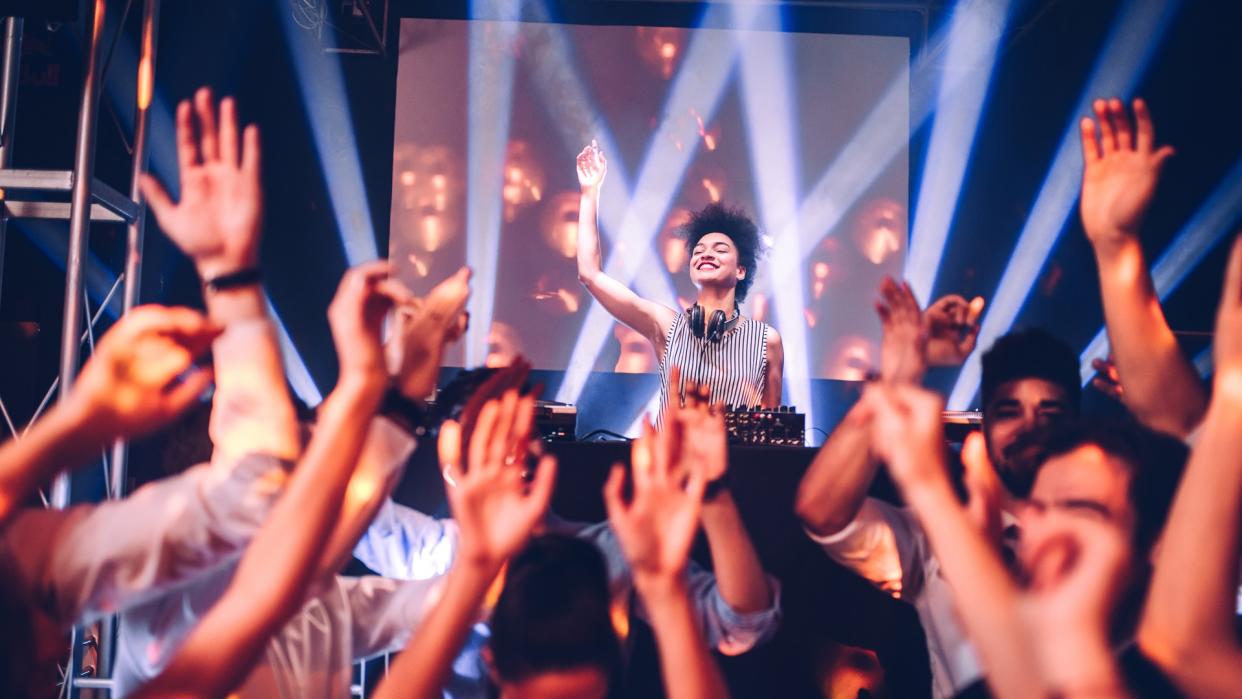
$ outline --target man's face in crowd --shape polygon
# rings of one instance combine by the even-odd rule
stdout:
[[[1033,430],[1059,424],[1069,418],[1073,412],[1064,389],[1053,382],[1036,378],[1025,378],[1010,381],[1000,385],[988,405],[984,407],[983,431],[991,461],[995,466],[1002,481],[1013,492],[1015,482],[1021,482],[1023,474],[1016,473],[1019,461],[1006,452],[1021,436]]]
[[[1019,510],[1019,522],[1022,534],[1019,549],[1020,566],[1036,582],[1043,576],[1056,575],[1056,570],[1043,571],[1030,569],[1037,553],[1047,541],[1051,524],[1068,521],[1064,518],[1088,518],[1114,525],[1122,531],[1126,541],[1132,541],[1136,523],[1136,514],[1128,496],[1131,472],[1126,463],[1095,445],[1085,444],[1065,454],[1050,458],[1040,467],[1029,497]],[[1044,556],[1042,566],[1058,566],[1063,562]]]

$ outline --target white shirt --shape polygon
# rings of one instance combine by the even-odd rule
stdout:
[[[908,510],[868,497],[852,522],[839,532],[822,537],[807,533],[833,560],[869,581],[885,592],[914,606],[926,635],[932,673],[933,697],[947,699],[982,677],[981,667],[957,616],[952,588],[940,574],[939,565],[916,518]]]

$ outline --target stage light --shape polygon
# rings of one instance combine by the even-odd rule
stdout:
[[[933,125],[920,183],[904,276],[920,302],[929,303],[949,230],[953,220],[977,130],[994,69],[997,46],[1004,33],[1009,15],[1010,0],[964,0],[954,7],[949,25],[946,54],[942,66]]]
[[[806,303],[800,237],[796,224],[800,186],[797,174],[799,167],[795,120],[796,108],[789,76],[793,74],[788,36],[783,32],[736,32],[740,57],[743,113],[758,205],[757,217],[772,244],[768,278],[764,282],[775,302],[776,325],[782,336],[784,355],[784,388],[788,389],[789,401],[806,414],[807,424],[813,425],[808,344],[804,311]],[[755,10],[733,5],[734,23],[745,27],[753,23],[745,13]],[[779,8],[770,8],[771,21],[780,26]]]
[[[1174,237],[1152,269],[1152,279],[1158,297],[1163,301],[1174,291],[1191,271],[1196,268],[1206,254],[1217,246],[1223,237],[1231,231],[1231,227],[1242,215],[1242,158],[1233,167],[1201,207]],[[1090,366],[1093,359],[1106,357],[1110,351],[1106,329],[1101,328],[1080,356],[1083,386],[1090,382],[1096,371]]]
[[[979,354],[991,346],[995,339],[1010,329],[1077,201],[1082,171],[1079,119],[1089,114],[1092,100],[1102,97],[1128,97],[1141,76],[1181,2],[1162,3],[1126,3],[1097,59],[1092,75],[1071,114],[1054,158],[1001,279],[998,289],[989,299],[975,351],[963,366],[947,404],[950,410],[966,409],[973,400],[980,382]]]
[[[298,80],[299,88],[346,259],[351,266],[374,260],[379,256],[359,158],[356,137],[338,55],[326,52],[317,36],[299,26],[286,0],[274,0],[282,20],[286,43]],[[331,25],[324,25],[319,31],[328,31]]]
[[[513,163],[517,178],[511,183],[508,178],[509,133],[516,40],[520,26],[521,3],[517,0],[477,0],[471,3],[471,15],[474,19],[469,26],[468,107],[467,125],[468,143],[466,193],[466,259],[480,283],[466,305],[472,320],[466,334],[464,349],[467,366],[477,366],[488,358],[488,337],[492,325],[500,236],[507,207],[516,207],[524,198],[521,192],[524,162]]]
[[[271,299],[265,293],[264,298],[269,314],[272,319],[277,330],[286,377],[294,392],[304,403],[311,407],[317,406],[322,400],[322,395],[286,329]]]
[[[685,172],[702,141],[697,123],[675,118],[665,118],[653,134],[628,207],[613,242],[617,250],[649,250],[652,238],[658,234]],[[686,114],[691,110],[710,119],[724,94],[736,57],[735,41],[722,41],[719,34],[695,31],[661,113],[668,115]],[[608,336],[612,319],[599,303],[592,303],[575,344],[566,373],[557,394],[557,401],[573,403],[577,401],[596,359]],[[634,281],[648,254],[618,254],[614,251],[605,264],[605,273],[624,284]],[[727,8],[713,5],[706,10],[700,25],[728,26]],[[673,142],[694,143],[697,147],[679,149],[673,146]]]

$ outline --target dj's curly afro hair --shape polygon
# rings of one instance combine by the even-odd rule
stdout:
[[[757,269],[757,262],[763,251],[758,226],[740,207],[733,207],[720,203],[712,203],[690,215],[689,219],[677,232],[685,241],[688,254],[693,254],[693,249],[700,239],[711,233],[721,233],[729,237],[737,248],[739,266],[747,271],[745,277],[737,282],[736,299],[739,303],[744,301],[754,281]]]

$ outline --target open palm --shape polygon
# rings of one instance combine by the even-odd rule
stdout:
[[[580,185],[583,189],[596,189],[601,186],[607,171],[607,161],[594,139],[591,144],[583,149],[576,159],[578,177]]]
[[[658,435],[649,424],[644,424],[643,435],[634,441],[632,447],[632,471],[633,495],[628,503],[622,496],[627,473],[621,464],[615,464],[605,487],[604,497],[610,523],[636,576],[665,578],[679,575],[684,571],[689,551],[697,531],[705,480],[702,470],[692,467],[684,474],[677,469],[680,436],[673,424]]]
[[[1081,122],[1084,168],[1081,202],[1081,216],[1088,238],[1094,243],[1118,242],[1138,234],[1141,223],[1154,195],[1161,169],[1173,152],[1170,146],[1155,148],[1154,126],[1143,100],[1134,100],[1134,120],[1133,124],[1120,100],[1097,100],[1093,106],[1098,123],[1098,140],[1096,122],[1086,117]]]
[[[174,203],[165,189],[150,175],[143,175],[142,190],[161,227],[180,249],[193,259],[204,278],[252,267],[257,263],[259,236],[262,214],[259,162],[259,136],[256,126],[247,127],[239,145],[235,102],[229,97],[221,101],[218,116],[210,89],[202,88],[195,94],[193,108],[188,100],[178,106],[176,116],[177,146],[181,192],[180,201]]]

